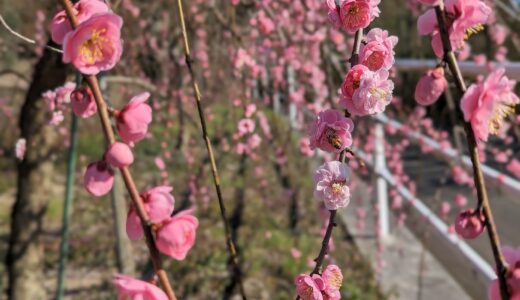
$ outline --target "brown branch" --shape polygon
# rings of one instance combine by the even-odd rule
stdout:
[[[129,194],[136,209],[142,224],[155,273],[159,278],[161,286],[171,300],[177,300],[170,283],[167,275],[162,266],[160,254],[154,243],[154,239],[150,220],[136,186],[132,176],[128,167],[120,168],[120,170],[124,181]],[[115,134],[111,125],[109,114],[106,103],[101,92],[96,75],[83,75],[86,81],[93,93],[96,103],[98,109],[98,113],[105,137],[109,145],[116,142]],[[73,28],[76,28],[78,24],[74,9],[69,0],[59,0],[65,10]]]
[[[474,178],[474,182],[477,192],[478,204],[481,205],[485,218],[485,223],[489,237],[493,254],[495,260],[502,299],[509,300],[509,293],[507,285],[507,265],[500,249],[500,242],[489,201],[479,158],[477,143],[471,124],[465,121],[465,129],[468,147],[473,167]],[[465,93],[467,89],[454,54],[451,48],[447,27],[446,19],[443,4],[435,6],[435,10],[442,40],[444,53],[444,59],[448,65],[455,80],[456,86],[461,96]]]
[[[210,138],[207,131],[206,120],[202,103],[202,97],[199,89],[198,84],[192,64],[192,60],[188,37],[187,33],[182,0],[177,0],[177,6],[181,24],[185,55],[186,64],[189,72],[200,121],[204,141],[207,149],[207,153],[210,159],[212,173],[218,200],[222,222],[224,223],[225,236],[231,262],[232,262],[234,271],[239,272],[237,278],[241,295],[243,299],[247,299],[243,283],[242,274],[238,255],[235,244],[231,236],[229,223],[226,214],[226,210],[221,190],[220,182],[220,178]]]

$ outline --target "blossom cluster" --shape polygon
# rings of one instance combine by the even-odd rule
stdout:
[[[311,275],[305,274],[301,274],[296,277],[295,280],[297,295],[304,300],[336,300],[342,298],[339,291],[342,285],[343,277],[341,270],[337,265],[328,265],[321,275],[315,274]]]
[[[52,39],[63,47],[63,62],[73,64],[83,75],[95,75],[100,72],[112,69],[120,59],[123,51],[121,36],[122,18],[110,11],[106,3],[98,0],[79,0],[73,8],[78,25],[73,29],[65,11],[58,12],[52,20],[51,31]],[[173,187],[164,185],[151,188],[141,194],[144,212],[139,210],[132,204],[128,212],[126,225],[129,238],[133,240],[140,239],[144,234],[144,228],[150,226],[155,234],[154,244],[160,252],[178,260],[183,260],[195,242],[198,220],[189,209],[173,215],[175,198],[171,194]],[[121,110],[109,109],[115,120],[117,132],[121,140],[109,144],[101,159],[88,165],[83,178],[83,183],[87,192],[97,197],[105,196],[113,187],[115,168],[124,170],[134,162],[132,147],[148,135],[148,128],[152,120],[152,108],[147,104],[150,94],[146,92],[134,96]],[[85,84],[78,87],[69,84],[54,91],[47,92],[44,96],[51,111],[62,111],[68,104],[76,116],[83,118],[89,117],[97,112],[99,103],[94,91]],[[118,289],[120,298],[129,297],[133,299],[168,299],[164,292],[152,284],[121,275],[116,275],[113,282]],[[148,216],[147,225],[140,222]]]

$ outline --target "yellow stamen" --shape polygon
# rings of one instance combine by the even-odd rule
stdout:
[[[377,97],[380,100],[385,100],[387,96],[387,94],[383,89],[379,88],[373,88],[370,90],[370,94]]]
[[[333,193],[337,194],[341,192],[343,187],[343,184],[338,182],[334,182],[336,183],[333,183],[331,187],[332,187],[332,189]]]
[[[92,33],[90,38],[81,45],[79,51],[81,56],[82,56],[86,63],[90,64],[94,63],[103,57],[103,44],[109,40],[103,35],[106,31],[106,28],[104,28],[100,30],[94,30]]]
[[[500,103],[498,103],[494,108],[493,114],[488,123],[488,129],[490,133],[494,135],[498,134],[499,130],[500,130],[503,120],[509,115],[515,112],[515,105]]]
[[[482,24],[478,24],[474,26],[467,29],[465,34],[464,37],[466,40],[470,38],[469,37],[480,32],[480,31],[484,30],[484,26]]]

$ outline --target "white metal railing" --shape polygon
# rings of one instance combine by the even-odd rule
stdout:
[[[419,59],[397,58],[394,65],[399,71],[423,71],[427,69],[434,68],[438,63],[438,61],[431,59]],[[469,61],[460,61],[459,64],[461,71],[466,75],[471,76],[475,76],[480,74],[484,75],[489,73],[489,68],[485,65],[477,65],[476,63]],[[520,62],[505,62],[503,63],[497,63],[496,67],[505,67],[507,76],[511,79],[520,80]]]
[[[389,219],[388,198],[386,183],[395,188],[400,195],[413,207],[415,211],[431,224],[438,234],[446,240],[453,250],[460,252],[470,263],[481,278],[488,282],[496,278],[496,274],[491,266],[471,247],[462,239],[455,234],[449,232],[448,225],[441,220],[431,209],[426,206],[422,200],[416,197],[405,187],[397,182],[389,171],[385,163],[384,142],[384,133],[381,122],[375,127],[375,145],[372,159],[360,149],[355,149],[356,156],[365,162],[367,166],[373,170],[377,177],[376,192],[379,209],[379,229],[383,237],[388,234],[390,221]],[[379,184],[382,180],[386,184]]]
[[[418,132],[407,131],[401,133],[411,140],[411,142],[422,143],[432,149],[434,153],[438,155],[445,161],[455,163],[467,169],[472,171],[472,165],[471,160],[468,156],[459,154],[457,150],[444,148],[436,141]],[[482,171],[485,178],[490,182],[492,182],[501,187],[503,190],[512,194],[520,195],[520,181],[500,172],[492,167],[482,164]],[[374,119],[381,123],[394,127],[396,129],[401,129],[404,125],[390,118],[389,118],[385,114],[381,114],[374,116]]]

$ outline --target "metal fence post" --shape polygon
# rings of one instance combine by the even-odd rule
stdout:
[[[384,147],[385,140],[384,139],[384,129],[382,123],[376,123],[375,129],[374,161],[374,170],[377,177],[376,182],[376,190],[378,209],[378,222],[380,234],[382,238],[389,236],[389,219],[388,196],[388,189],[386,180],[382,176],[382,171],[386,169],[386,163]]]

